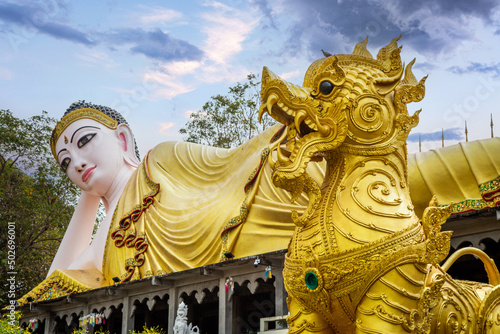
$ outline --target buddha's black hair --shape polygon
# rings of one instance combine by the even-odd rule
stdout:
[[[86,100],[81,100],[71,104],[64,114],[63,117],[75,110],[86,108],[90,108],[95,109],[110,117],[118,122],[118,124],[125,124],[128,126],[129,124],[121,114],[115,110],[109,107],[94,104],[84,101]],[[133,137],[135,149],[135,153],[140,162],[140,156],[138,148],[135,139]]]

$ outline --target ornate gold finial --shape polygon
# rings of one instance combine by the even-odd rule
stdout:
[[[401,34],[400,36],[393,39],[392,39],[390,43],[384,47],[382,47],[379,51],[377,55],[377,60],[384,62],[390,58],[393,51],[400,48],[397,44],[397,42],[402,36]]]
[[[368,42],[368,35],[363,41],[358,43],[355,47],[352,54],[362,56],[368,58],[373,59],[373,57],[367,49],[366,47]]]
[[[412,67],[414,64],[416,60],[416,58],[415,58],[406,66],[403,81],[402,79],[401,84],[416,85],[418,84],[418,81],[414,75],[412,71]]]
[[[403,65],[401,59],[400,54],[402,46],[398,46],[397,41],[401,38],[401,34],[400,36],[393,39],[391,41],[388,45],[380,49],[377,55],[377,60],[383,63],[384,72],[388,73],[389,77],[399,72]]]
[[[83,119],[91,119],[96,121],[111,129],[116,129],[118,125],[118,122],[100,111],[92,108],[82,108],[73,111],[69,113],[60,120],[56,125],[51,136],[50,140],[51,150],[57,162],[57,153],[55,147],[58,139],[62,133],[69,125],[78,120]],[[67,139],[65,136],[65,143],[67,143]]]
[[[410,102],[419,102],[424,98],[425,94],[425,83],[427,76],[423,77],[419,82],[417,80],[412,72],[412,67],[416,59],[413,59],[406,67],[404,71],[405,75],[403,79],[396,88],[395,91],[394,103],[397,111],[402,114],[408,114],[406,104]]]

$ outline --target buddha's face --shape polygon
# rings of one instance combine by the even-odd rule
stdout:
[[[59,164],[62,170],[66,172],[70,180],[82,190],[98,196],[104,196],[109,189],[115,178],[125,163],[123,158],[124,151],[117,131],[110,129],[98,122],[88,119],[82,119],[70,124],[62,133],[58,139],[56,145],[56,151]]]

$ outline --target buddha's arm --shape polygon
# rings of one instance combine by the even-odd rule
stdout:
[[[83,191],[82,194],[77,205],[59,248],[48,272],[48,276],[57,269],[67,269],[74,259],[84,251],[89,245],[90,239],[92,235],[94,225],[97,212],[99,206],[100,198],[89,194]]]

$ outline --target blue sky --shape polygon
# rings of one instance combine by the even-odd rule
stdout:
[[[407,1],[385,0],[334,0],[174,1],[97,1],[47,0],[43,1],[0,1],[0,109],[10,109],[17,117],[29,117],[45,110],[53,117],[60,118],[69,104],[80,99],[116,108],[127,118],[134,132],[142,155],[159,142],[183,139],[177,132],[188,120],[190,112],[199,110],[212,95],[227,93],[228,87],[244,81],[248,73],[260,74],[263,65],[292,83],[301,84],[308,65],[322,56],[321,49],[334,54],[351,52],[356,43],[369,36],[368,49],[374,54],[396,36],[403,35],[399,43],[403,45],[402,58],[407,63],[416,57],[414,72],[418,79],[428,74],[426,97],[422,102],[408,105],[410,112],[422,108],[420,123],[409,139],[409,152],[417,151],[419,134],[423,141],[423,151],[441,145],[441,128],[445,131],[446,146],[464,140],[463,127],[467,120],[470,141],[490,137],[490,113],[496,126],[496,135],[500,133],[500,7],[497,0],[441,0]]]

